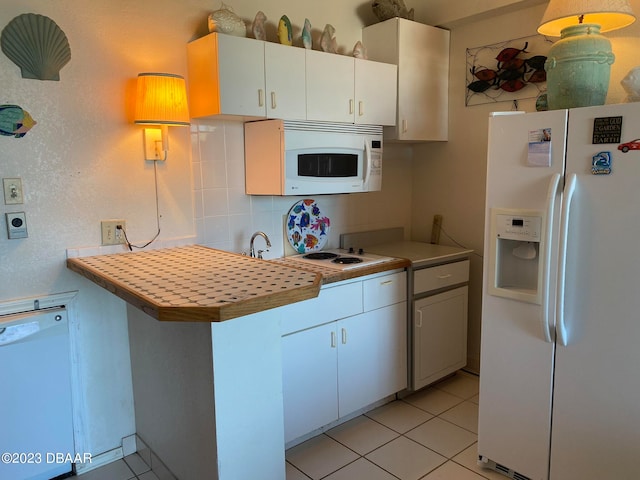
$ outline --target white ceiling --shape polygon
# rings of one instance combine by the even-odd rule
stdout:
[[[414,7],[416,11],[416,20],[427,24],[441,26],[450,28],[467,22],[500,13],[500,14],[527,7],[548,2],[548,0],[430,0],[420,5],[412,5],[412,0],[406,0],[405,2],[409,8]]]

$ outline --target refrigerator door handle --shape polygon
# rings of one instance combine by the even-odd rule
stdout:
[[[568,178],[564,193],[565,205],[562,214],[560,236],[559,267],[556,312],[557,324],[556,328],[560,344],[564,346],[568,346],[568,335],[566,327],[564,311],[565,290],[566,270],[566,258],[568,238],[568,232],[570,212],[571,205],[577,182],[577,176],[574,172]]]
[[[550,330],[549,315],[550,280],[551,258],[551,245],[555,204],[559,184],[561,177],[560,173],[555,173],[550,180],[547,195],[547,202],[545,237],[544,238],[546,251],[545,258],[543,286],[543,295],[540,321],[544,340],[548,343],[552,343],[553,339]]]

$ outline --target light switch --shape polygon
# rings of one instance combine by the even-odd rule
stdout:
[[[26,221],[26,216],[25,212],[14,212],[10,213],[5,213],[6,217],[8,238],[11,239],[27,238],[28,236]]]
[[[3,178],[4,199],[5,205],[22,204],[23,202],[23,194],[22,183],[21,178]]]

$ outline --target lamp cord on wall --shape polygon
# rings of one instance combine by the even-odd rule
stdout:
[[[469,249],[469,248],[462,244],[457,241],[446,232],[442,226],[442,224],[441,223],[438,227],[441,233],[454,243],[457,246],[462,248]],[[473,249],[472,254],[477,256],[481,258],[482,260],[483,256],[474,250]]]
[[[153,241],[157,239],[161,231],[160,224],[159,201],[158,189],[157,166],[157,161],[154,161],[154,180],[155,190],[156,212],[157,228],[157,232],[153,238],[143,245],[135,245],[130,242],[127,236],[126,231],[120,224],[117,228],[119,228],[122,230],[126,245],[131,252],[133,248],[142,249],[150,245]]]

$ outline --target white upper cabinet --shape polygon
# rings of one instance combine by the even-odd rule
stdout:
[[[354,58],[311,50],[307,50],[306,75],[307,103],[307,120],[344,122],[353,123],[354,119]]]
[[[188,76],[190,111],[192,118],[215,116],[235,117],[246,119],[275,118],[289,120],[306,120],[383,125],[395,125],[397,66],[358,59],[351,57],[216,33],[213,33],[188,43]]]
[[[397,69],[396,65],[359,59],[355,59],[355,114],[354,123],[392,126],[396,125]]]
[[[266,102],[266,117],[292,120],[306,120],[305,65],[305,53],[304,49],[267,42],[264,46],[265,84]]]
[[[360,124],[395,125],[397,70],[395,65],[376,62],[317,51],[307,51],[306,77],[307,95],[307,118],[311,120],[344,122]]]
[[[187,48],[188,58],[188,78],[190,113],[192,118],[197,118],[215,115],[233,115],[262,118],[266,117],[265,93],[264,43],[250,39],[213,33],[189,43]]]
[[[395,127],[385,128],[385,140],[421,141],[447,141],[448,135],[449,31],[404,19],[394,18],[364,28],[362,33],[363,43],[367,49],[369,58],[380,62],[395,63],[398,67],[397,102],[397,117]]]

